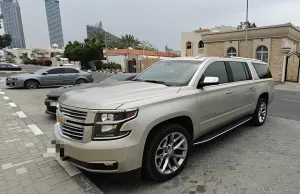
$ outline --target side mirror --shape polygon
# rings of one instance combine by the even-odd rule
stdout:
[[[198,88],[202,88],[206,86],[217,85],[219,84],[219,78],[217,77],[206,77],[205,76],[204,81],[199,82]]]
[[[48,73],[49,72],[46,72],[42,73],[42,75],[47,75]]]

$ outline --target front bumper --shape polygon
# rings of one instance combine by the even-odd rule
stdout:
[[[61,153],[61,158],[68,161],[78,167],[84,170],[92,172],[111,173],[118,173],[127,172],[141,168],[141,160],[142,158],[141,149],[143,149],[143,145],[138,144],[130,138],[130,135],[121,139],[105,141],[90,141],[86,143],[81,143],[69,140],[63,138],[61,133],[60,124],[56,123],[54,130],[54,136],[55,140],[53,142],[56,146],[56,151]]]
[[[14,80],[8,79],[10,80],[6,79],[6,85],[7,87],[16,88],[23,88],[24,86],[24,81],[20,80]]]
[[[50,99],[48,98],[45,100],[46,110],[45,112],[48,114],[55,115],[56,113],[56,108],[57,100],[55,99]]]

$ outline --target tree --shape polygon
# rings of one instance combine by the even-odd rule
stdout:
[[[142,50],[147,50],[152,51],[156,50],[155,46],[153,45],[148,41],[141,41],[140,44],[138,44],[135,48],[135,49]]]
[[[247,27],[248,28],[253,28],[257,27],[255,23],[250,23],[249,21],[247,22],[240,22],[240,23],[237,27],[237,29],[246,29],[246,25]]]
[[[31,57],[35,59],[39,58],[44,57],[50,53],[46,50],[44,49],[35,49],[33,50],[32,51]]]
[[[97,31],[93,33],[92,38],[96,40],[98,42],[105,42],[106,37],[105,36],[105,31],[100,30],[102,31]]]
[[[130,34],[126,34],[123,36],[122,34],[121,39],[121,41],[120,39],[122,46],[122,48],[127,49],[129,47],[133,48],[137,47],[140,43],[140,41],[132,35]]]
[[[121,44],[120,40],[109,40],[107,43],[108,50],[109,49],[113,49],[118,48],[116,49],[122,48],[122,44]]]
[[[11,35],[5,34],[4,35],[0,35],[0,47],[1,51],[2,49],[7,47],[11,45],[12,40]]]
[[[104,45],[103,42],[99,42],[95,40],[96,39],[90,40],[86,39],[83,43],[77,42],[79,41],[70,42],[66,45],[64,55],[64,57],[68,58],[71,61],[80,61],[82,66],[82,67],[87,68],[89,67],[89,63],[90,61],[99,60],[102,55],[103,57],[103,49]]]

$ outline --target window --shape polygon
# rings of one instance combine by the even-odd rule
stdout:
[[[71,68],[65,68],[65,73],[79,73],[79,71],[75,69]]]
[[[264,62],[268,62],[268,49],[267,47],[262,45],[263,46],[259,46],[256,51],[256,59],[264,61]]]
[[[186,47],[187,49],[191,49],[192,47],[192,45],[190,41],[186,43]]]
[[[234,47],[230,47],[227,51],[227,56],[237,56],[237,52],[235,48]]]
[[[157,62],[151,66],[137,77],[135,80],[136,81],[162,82],[173,86],[184,86],[188,85],[195,73],[198,69],[202,62],[202,61],[179,60],[178,60],[168,60],[164,61],[161,61]]]
[[[199,41],[198,46],[198,48],[204,48],[204,43],[201,39],[201,41]]]
[[[225,62],[217,61],[219,62],[214,62],[208,66],[204,73],[203,74],[200,80],[200,81],[204,81],[204,78],[207,77],[218,77],[219,79],[219,84],[228,83],[228,77],[225,65]]]
[[[63,68],[54,68],[56,69],[51,69],[47,71],[49,75],[50,74],[61,74],[65,73]]]
[[[252,64],[254,67],[259,77],[259,78],[263,79],[272,78],[272,75],[269,69],[267,64],[257,63],[252,63]]]
[[[240,81],[248,80],[245,66],[244,65],[242,62],[237,62],[231,61],[233,62],[229,62],[230,67],[233,75],[233,78],[235,82]]]

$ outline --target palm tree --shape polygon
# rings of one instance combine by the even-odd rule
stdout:
[[[237,29],[245,29],[247,25],[247,28],[253,28],[257,27],[255,23],[252,23],[248,21],[249,22],[240,22],[240,23],[237,27]]]
[[[93,33],[92,38],[96,40],[98,42],[105,42],[106,37],[105,36],[105,31],[100,30],[102,31],[97,31]]]
[[[121,36],[121,41],[120,39],[123,48],[128,49],[126,48],[132,47],[130,48],[135,48],[140,42],[139,40],[132,35],[130,34],[125,34],[127,35],[122,36],[124,35]]]
[[[107,42],[107,45],[108,49],[113,49],[118,48],[118,49],[122,47],[122,45],[119,39],[115,39],[117,40],[111,40]]]

